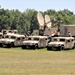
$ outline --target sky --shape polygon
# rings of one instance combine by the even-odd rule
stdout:
[[[12,10],[13,9],[17,9],[22,12],[23,12],[27,9],[34,9],[38,11],[45,11],[49,9],[53,9],[57,11],[67,9],[73,12],[74,12],[75,15],[75,0],[0,0],[1,9],[2,8]]]

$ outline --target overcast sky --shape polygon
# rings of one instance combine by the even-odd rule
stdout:
[[[75,0],[0,0],[0,2],[1,8],[10,9],[17,9],[23,12],[24,11],[28,8],[30,9],[34,9],[38,11],[45,11],[49,9],[53,9],[57,11],[65,9],[69,9],[71,11],[75,13]]]

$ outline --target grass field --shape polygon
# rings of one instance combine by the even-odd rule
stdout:
[[[34,50],[23,50],[20,48],[0,48],[0,75],[75,75],[75,50],[59,51],[47,51],[46,49]]]

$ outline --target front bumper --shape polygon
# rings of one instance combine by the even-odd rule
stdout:
[[[25,49],[34,49],[35,47],[35,45],[22,45],[22,48]]]
[[[50,50],[60,50],[60,46],[47,46],[47,49]]]

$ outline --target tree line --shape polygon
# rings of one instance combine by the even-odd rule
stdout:
[[[33,9],[27,9],[26,11],[22,12],[20,12],[20,11],[16,9],[17,10],[10,10],[2,8],[0,8],[0,30],[5,29],[16,29],[20,32],[19,33],[23,34],[27,34],[29,30],[31,34],[32,33],[34,29],[39,29],[39,24],[37,18],[37,13],[39,12]],[[50,16],[52,22],[52,26],[57,26],[60,19],[61,22],[60,25],[65,25],[63,24],[68,25],[72,24],[71,25],[73,24],[74,26],[75,22],[75,14],[71,11],[67,9],[57,11],[52,9],[48,9],[50,10],[44,11],[45,12],[40,11],[43,15],[44,16],[46,14]]]

